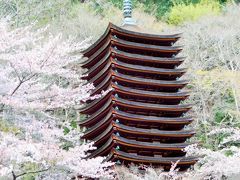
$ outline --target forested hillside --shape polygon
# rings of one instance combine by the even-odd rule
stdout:
[[[90,84],[85,84],[81,77],[86,70],[80,68],[79,62],[83,61],[80,51],[87,48],[103,33],[110,21],[117,25],[122,25],[122,0],[96,0],[92,1],[64,0],[0,0],[0,155],[0,179],[22,179],[26,180],[41,179],[70,179],[74,177],[104,179],[226,179],[239,179],[240,175],[240,104],[240,8],[237,0],[133,0],[134,8],[133,17],[137,20],[137,24],[148,33],[165,34],[183,32],[183,37],[179,44],[184,46],[184,50],[180,55],[188,57],[182,66],[188,68],[188,72],[183,78],[192,80],[187,89],[192,92],[187,102],[193,104],[193,110],[190,114],[195,116],[195,120],[192,125],[196,131],[196,136],[190,140],[199,144],[190,146],[186,150],[189,155],[196,155],[200,157],[194,168],[183,174],[178,172],[174,164],[169,172],[143,166],[139,172],[139,167],[133,165],[129,168],[108,163],[101,163],[103,159],[101,157],[88,160],[84,159],[86,150],[93,149],[92,145],[79,140],[83,130],[79,128],[77,122],[85,119],[84,115],[77,113],[79,109],[89,97],[90,92],[94,87]],[[101,94],[91,98],[99,98]]]

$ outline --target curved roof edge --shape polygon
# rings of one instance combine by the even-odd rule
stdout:
[[[98,40],[85,50],[84,49],[81,53],[85,56],[88,56],[95,48],[99,46],[99,44],[105,40],[106,38],[111,32],[112,31],[116,33],[123,34],[129,36],[131,36],[137,38],[152,40],[159,41],[166,41],[166,40],[170,41],[175,42],[180,38],[182,33],[175,34],[171,35],[161,35],[144,33],[140,32],[136,32],[128,30],[125,29],[117,26],[111,23],[108,24],[107,28],[103,34]]]
[[[181,165],[189,165],[189,166],[194,164],[199,160],[195,157],[159,157],[145,156],[133,154],[128,153],[114,149],[113,149],[111,153],[105,160],[106,161],[114,160],[115,158],[123,160],[125,160],[137,163],[152,163],[166,165],[172,165],[172,163],[174,163],[178,162],[178,166]]]
[[[113,122],[112,125],[114,130],[116,131],[123,132],[127,132],[127,133],[136,135],[138,134],[150,136],[168,137],[181,138],[188,138],[192,137],[195,133],[195,131],[193,130],[179,130],[173,131],[167,130],[149,129],[140,128],[136,127],[129,126],[118,123]]]
[[[106,152],[110,152],[113,147],[119,144],[119,145],[141,149],[160,150],[165,150],[180,151],[189,145],[194,144],[192,143],[175,143],[171,144],[167,143],[151,142],[145,142],[133,140],[128,139],[123,137],[117,136],[114,133],[108,140],[105,144],[98,149],[91,153],[87,158],[93,158],[100,155],[101,156],[105,154]]]
[[[187,117],[165,117],[149,116],[134,114],[129,113],[118,110],[112,109],[110,109],[107,114],[106,117],[112,116],[110,115],[116,116],[116,118],[132,121],[138,122],[153,123],[158,123],[171,124],[175,125],[178,124],[182,124],[186,125],[191,123],[194,119],[195,118],[191,116]],[[106,118],[102,117],[104,118],[98,118],[102,111],[106,111],[105,110],[104,108],[103,110],[94,116],[91,116],[83,121],[79,121],[78,124],[81,126],[85,126],[93,128],[97,122],[101,122],[105,120],[102,120]],[[91,126],[92,125],[94,126]]]

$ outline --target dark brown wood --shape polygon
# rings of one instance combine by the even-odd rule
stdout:
[[[104,74],[108,73],[110,67],[112,66],[118,69],[121,69],[127,71],[152,74],[158,75],[162,75],[161,77],[166,76],[164,77],[168,77],[165,79],[175,79],[180,77],[186,72],[186,68],[178,69],[172,69],[160,68],[144,66],[140,65],[136,65],[125,63],[109,57],[109,54],[107,54],[103,59],[98,62],[102,63],[98,65],[98,64],[99,63],[95,64],[99,66],[95,66],[85,73],[86,77],[83,78],[86,79],[90,81],[90,82],[94,82],[96,80]],[[102,60],[106,62],[103,64]]]
[[[173,57],[169,58],[165,57],[156,57],[144,55],[135,54],[133,53],[129,53],[112,48],[111,49],[111,50],[113,58],[124,59],[128,61],[128,63],[130,63],[137,64],[141,62],[146,64],[150,66],[159,65],[163,66],[164,67],[173,68],[181,64],[185,58],[186,57]]]
[[[154,136],[165,137],[172,138],[170,137],[180,138],[182,137],[187,138],[191,137],[196,133],[192,130],[188,130],[172,131],[167,131],[155,129],[147,129],[139,128],[128,126],[118,123],[113,123],[113,125],[114,129],[120,132],[125,132],[130,134],[139,135]]]
[[[102,156],[107,153],[107,154],[111,152],[112,148],[118,146],[116,145],[120,145],[130,148],[128,149],[135,148],[136,148],[140,150],[149,150],[153,151],[156,150],[173,151],[178,152],[185,148],[189,145],[191,145],[191,143],[174,143],[170,144],[166,143],[150,142],[144,142],[133,140],[129,140],[129,139],[114,135],[112,135],[112,136],[105,144],[88,156],[88,158],[93,158],[97,156]]]
[[[144,45],[140,43],[131,42],[119,39],[120,38],[115,38],[111,36],[106,40],[106,42],[94,53],[90,55],[88,60],[82,63],[82,67],[84,68],[88,68],[92,66],[99,61],[99,57],[103,57],[109,50],[111,53],[111,50],[113,47],[119,49],[117,48],[124,50],[124,49],[128,49],[128,51],[139,52],[141,56],[142,55],[146,54],[148,55],[154,53],[155,53],[154,57],[165,57],[169,58],[177,55],[182,49],[182,47],[180,46],[173,47],[169,47],[153,45]]]
[[[185,100],[190,94],[190,93],[186,91],[178,92],[166,93],[168,92],[159,92],[144,90],[135,89],[130,87],[125,87],[120,85],[114,84],[112,84],[112,88],[113,87],[115,92],[120,93],[127,94],[125,95],[130,95],[138,97],[143,97],[150,98],[148,97],[167,100],[171,99],[178,100]]]
[[[190,108],[191,110],[191,105],[186,104],[186,105],[181,104],[179,105],[170,105],[160,104],[150,103],[131,101],[120,98],[119,98],[112,96],[110,98],[111,93],[107,93],[109,94],[107,95],[102,98],[98,100],[98,104],[94,102],[93,102],[81,109],[80,110],[81,113],[87,114],[91,114],[95,112],[99,107],[102,107],[102,103],[105,101],[103,100],[107,101],[109,97],[113,104],[113,105],[136,109],[154,111],[161,111],[177,113],[182,113],[187,112]]]
[[[114,149],[111,154],[110,154],[106,160],[106,161],[115,159],[119,159],[128,161],[138,163],[154,163],[164,165],[172,165],[172,163],[176,163],[178,160],[178,166],[181,165],[192,165],[196,163],[197,162],[197,158],[195,157],[155,157],[136,155],[130,154]]]
[[[131,39],[135,39],[135,41],[140,40],[155,41],[155,45],[157,41],[157,44],[162,45],[166,45],[170,46],[171,44],[175,42],[180,38],[181,34],[167,35],[158,35],[142,33],[131,31],[124,29],[114,25],[111,23],[110,22],[106,30],[102,36],[92,45],[87,49],[81,52],[85,55],[84,56],[88,57],[103,45],[107,40],[110,34],[116,35],[116,36],[120,35],[124,37],[127,37]]]
[[[99,99],[92,100],[88,100],[85,106],[79,109],[80,113],[87,115],[86,119],[77,123],[87,128],[84,134],[81,138],[92,141],[97,148],[95,151],[91,151],[87,158],[94,158],[98,156],[108,156],[106,161],[119,161],[126,164],[133,162],[134,163],[148,164],[162,166],[168,170],[172,163],[179,161],[177,166],[184,170],[194,164],[198,159],[194,157],[185,157],[186,153],[181,150],[192,143],[184,142],[195,134],[195,130],[185,130],[184,127],[191,123],[194,117],[184,115],[190,111],[192,105],[181,103],[189,97],[190,92],[183,90],[189,82],[188,80],[180,79],[186,73],[186,68],[178,68],[183,62],[185,57],[175,56],[182,51],[182,46],[174,46],[174,43],[179,39],[181,34],[167,35],[155,35],[130,31],[116,26],[110,23],[104,34],[91,46],[82,52],[88,59],[81,63],[81,67],[88,68],[82,79],[87,80],[87,83],[91,83],[96,87],[91,93],[92,96],[107,90],[109,91]]]
[[[101,118],[102,111],[103,112],[105,112],[105,109],[100,111],[97,111],[98,114],[90,116],[90,117],[83,121],[78,122],[80,126],[85,126],[89,128],[96,125],[99,122],[104,121],[101,119],[105,119],[107,117],[111,117],[111,115],[112,115],[119,119],[124,120],[136,122],[141,123],[145,123],[152,124],[150,123],[169,124],[181,124],[186,125],[192,122],[193,121],[193,117],[164,117],[150,116],[127,113],[119,110],[116,110],[112,108],[108,110],[108,114],[107,114]]]

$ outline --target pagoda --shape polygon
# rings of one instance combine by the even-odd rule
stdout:
[[[83,78],[94,85],[95,89],[91,93],[92,96],[99,94],[106,90],[105,95],[98,99],[87,102],[86,106],[80,109],[80,113],[88,117],[84,120],[79,122],[79,126],[87,128],[82,138],[94,142],[95,150],[91,152],[88,158],[93,158],[99,156],[107,156],[106,160],[125,164],[132,163],[157,165],[169,169],[173,162],[178,162],[177,166],[181,169],[185,169],[194,164],[198,160],[194,157],[186,157],[185,153],[182,149],[190,144],[185,141],[191,137],[196,133],[192,130],[187,130],[183,128],[192,122],[194,118],[184,115],[191,109],[191,105],[180,103],[189,97],[189,92],[182,90],[188,83],[188,80],[180,80],[179,78],[186,72],[185,68],[177,67],[183,63],[184,58],[176,56],[183,48],[179,46],[173,44],[180,39],[181,34],[163,35],[148,34],[137,31],[139,29],[131,17],[131,2],[128,0],[124,0],[124,25],[120,27],[110,23],[105,32],[96,42],[87,49],[82,52],[88,59],[81,64],[82,68],[88,69]]]

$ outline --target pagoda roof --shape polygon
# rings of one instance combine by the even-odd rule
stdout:
[[[112,83],[110,85],[116,93],[123,93],[123,94],[135,96],[140,97],[144,97],[160,99],[169,100],[183,100],[187,98],[190,94],[190,92],[188,91],[183,91],[173,92],[167,93],[169,92],[163,92],[146,90],[142,90],[124,86],[118,84]],[[85,107],[89,106],[88,107],[96,105],[105,99],[108,98],[111,91],[109,91],[106,95],[94,100],[86,106]]]
[[[103,114],[110,110],[112,106],[112,99],[109,99],[104,105],[95,112],[92,114],[91,115],[91,116],[83,121],[81,121],[81,123],[82,125],[95,123],[95,120]]]
[[[91,117],[86,119],[82,121],[77,122],[82,126],[93,127],[95,127],[95,124],[101,124],[108,120],[109,120],[113,117],[125,120],[137,122],[151,123],[155,123],[174,124],[188,124],[192,122],[193,121],[193,117],[166,117],[150,116],[142,115],[127,113],[123,111],[114,109],[110,109],[108,113],[105,118],[101,118],[100,116],[94,116],[96,118],[93,118],[93,116],[90,116]]]
[[[179,100],[183,100],[187,98],[190,94],[191,93],[187,91],[179,92],[174,92],[170,93],[166,92],[160,92],[156,91],[142,90],[136,89],[129,87],[122,86],[114,83],[112,83],[112,88],[118,93],[123,93],[129,95],[143,97],[162,99],[168,100],[170,99]]]
[[[180,77],[185,73],[187,69],[185,68],[174,69],[160,68],[146,66],[129,64],[130,63],[126,63],[110,58],[110,60],[100,71],[100,68],[96,69],[94,70],[96,71],[92,71],[92,69],[91,69],[87,72],[84,74],[88,74],[85,79],[88,79],[90,83],[94,82],[95,81],[99,78],[101,77],[109,71],[110,67],[114,67],[113,66],[120,69],[128,71],[144,73],[162,75],[168,75],[166,76],[175,78]],[[89,72],[90,70],[90,74]]]
[[[110,152],[111,150],[114,146],[113,139],[110,137],[106,143],[102,146],[93,152],[88,156],[87,155],[86,159],[91,158],[95,158],[96,156],[103,155],[106,153]]]
[[[195,133],[195,131],[191,130],[170,130],[161,130],[152,128],[148,129],[135,127],[124,125],[120,123],[117,123],[111,122],[108,127],[98,136],[96,138],[95,134],[92,134],[90,133],[86,135],[85,133],[83,137],[82,135],[82,138],[92,140],[95,142],[95,145],[109,138],[110,136],[113,132],[113,130],[116,131],[124,133],[132,134],[136,136],[136,135],[149,136],[170,138],[188,138],[192,137]]]
[[[102,105],[102,103],[109,99],[112,94],[112,91],[109,91],[107,94],[97,99],[96,99],[90,103],[85,106],[81,108],[80,107],[80,111],[84,111],[89,109],[94,108],[97,106]]]
[[[112,65],[111,62],[108,62],[106,66],[102,69],[101,68],[101,72],[100,70],[97,75],[96,75],[87,81],[90,83],[100,82],[99,81],[99,79],[109,74],[111,70]]]
[[[90,57],[85,61],[81,63],[81,67],[86,68],[87,68],[91,67],[97,63],[100,59],[99,57],[102,57],[111,52],[109,51],[110,47],[110,43],[107,43],[109,44],[106,44],[99,49]],[[108,41],[110,42],[110,40]]]
[[[155,142],[146,142],[134,140],[132,140],[119,136],[113,135],[112,139],[116,141],[117,143],[122,145],[136,147],[140,148],[153,149],[169,150],[173,150],[177,151],[181,150],[190,145],[194,143],[164,143],[153,141]]]
[[[135,140],[131,140],[120,136],[116,136],[114,133],[105,144],[98,149],[96,150],[89,156],[86,158],[93,158],[97,156],[101,156],[105,154],[107,152],[111,151],[112,148],[117,145],[121,145],[127,147],[131,147],[140,149],[159,150],[165,150],[180,151],[189,145],[193,144],[191,143],[174,143],[168,144],[170,143],[151,142],[144,142]]]
[[[90,75],[96,71],[99,71],[100,70],[108,63],[111,55],[111,54],[110,50],[109,52],[104,55],[106,56],[103,56],[103,58],[95,64],[89,69],[88,70],[88,71],[83,74],[90,76],[92,76]]]
[[[149,40],[160,43],[161,45],[162,43],[165,44],[170,45],[175,42],[180,38],[181,34],[167,35],[161,35],[149,34],[131,31],[124,29],[112,24],[110,22],[106,30],[102,36],[93,44],[90,47],[83,51],[82,52],[84,56],[88,57],[95,52],[101,46],[107,41],[108,37],[112,34],[116,36],[120,35],[128,38],[132,38],[140,40]]]
[[[101,132],[104,128],[105,127],[110,124],[110,122],[114,119],[121,118],[126,120],[126,118],[131,121],[140,122],[150,123],[154,123],[159,122],[157,123],[172,124],[184,124],[184,125],[188,124],[194,120],[190,117],[187,117],[183,118],[184,117],[175,118],[157,117],[152,116],[136,115],[128,113],[126,113],[122,111],[115,110],[113,111],[109,111],[109,113],[103,118],[96,122],[92,127],[85,131],[83,136],[82,138],[93,136],[97,133],[98,135],[100,130]]]
[[[104,131],[96,137],[91,140],[93,141],[95,146],[97,146],[101,144],[102,142],[106,142],[106,140],[110,138],[113,133],[113,127],[111,123],[106,129],[105,131]]]
[[[186,104],[172,105],[160,104],[150,103],[142,102],[132,101],[124,99],[117,97],[113,97],[113,103],[117,105],[126,107],[130,107],[138,109],[155,110],[168,112],[185,112],[191,109],[192,105],[190,104]]]
[[[146,52],[152,52],[157,53],[155,52],[169,54],[168,56],[171,57],[176,55],[182,50],[182,46],[161,46],[145,44],[132,42],[119,39],[120,38],[109,37],[108,39],[103,46],[99,47],[101,48],[95,51],[86,61],[82,63],[82,67],[84,68],[89,67],[95,64],[99,59],[98,57],[102,54],[108,49],[110,50],[112,46],[116,47],[127,48],[128,50],[131,49],[135,51],[138,50]]]
[[[95,88],[91,93],[92,96],[96,94],[101,93],[101,91],[105,89],[106,88],[110,87],[112,78],[113,78],[111,75],[111,71],[105,78],[105,79],[100,82],[102,83],[100,83],[96,86],[95,87]]]
[[[184,106],[183,104],[175,105],[158,104],[152,103],[142,102],[132,101],[124,99],[117,97],[113,96],[108,100],[112,100],[113,104],[125,107],[137,109],[152,110],[162,111],[169,112],[183,112],[181,113],[187,112],[190,108],[191,110],[191,105],[185,104]],[[88,114],[92,112],[96,112],[96,110],[94,110],[99,108],[99,105],[93,102],[80,109],[80,112],[83,113]],[[101,102],[102,100],[107,99],[108,96],[104,96],[103,98],[98,100],[98,102]],[[96,108],[93,108],[94,107]]]
[[[129,71],[141,72],[146,73],[155,74],[166,75],[172,76],[176,75],[176,77],[179,77],[186,72],[187,68],[171,69],[164,68],[148,67],[150,66],[135,65],[127,63],[126,63],[113,59],[112,62],[115,66],[121,69],[125,69]]]
[[[119,118],[131,121],[141,122],[150,123],[154,123],[159,122],[157,123],[172,124],[188,124],[192,122],[193,121],[193,117],[166,117],[150,116],[127,113],[119,110],[114,110],[114,112],[113,112],[117,119],[118,118]]]
[[[164,80],[160,80],[145,78],[141,77],[137,77],[129,75],[127,75],[114,71],[112,71],[112,75],[114,78],[115,79],[123,82],[127,82],[135,84],[145,85],[150,86],[165,87],[169,87],[182,88],[190,81],[186,80],[172,80],[168,81]]]
[[[191,137],[196,133],[192,130],[188,131],[181,130],[177,131],[169,131],[154,129],[147,129],[133,127],[120,124],[112,123],[103,131],[103,132],[96,137],[92,139],[90,136],[89,140],[90,139],[94,142],[94,146],[98,146],[103,143],[107,141],[106,140],[110,138],[114,131],[114,127],[118,129],[115,129],[119,132],[126,132],[133,135],[141,135],[150,136],[157,137],[155,136],[169,138],[169,137],[178,138],[189,138]],[[149,130],[151,133],[151,130],[153,130],[153,131],[150,135]],[[171,134],[171,136],[168,135]],[[88,139],[87,137],[86,139]]]
[[[151,128],[149,129],[135,127],[124,125],[120,123],[113,123],[113,127],[115,131],[129,133],[129,134],[140,135],[154,136],[167,137],[181,138],[182,137],[187,138],[192,137],[195,133],[195,131],[191,130],[180,130],[176,131],[172,130],[171,131],[165,130],[160,130]]]
[[[95,124],[90,128],[85,131],[83,136],[81,137],[83,138],[91,136],[94,136],[97,130],[102,130],[105,126],[110,124],[110,123],[113,118],[113,114],[111,112],[109,113],[102,119]]]
[[[156,164],[167,165],[171,166],[172,164],[177,162],[178,166],[181,165],[189,165],[189,166],[194,164],[197,162],[197,158],[195,157],[168,157],[150,156],[145,156],[129,153],[128,153],[114,149],[113,149],[111,153],[105,160],[106,161],[117,159],[126,160],[124,161],[129,161],[137,163],[149,163]]]
[[[125,52],[114,48],[111,48],[111,52],[113,55],[113,57],[119,57],[129,60],[127,61],[131,61],[135,62],[140,61],[148,63],[165,64],[170,65],[168,64],[173,64],[174,66],[179,65],[182,63],[185,58],[186,57],[157,57],[145,55],[136,54],[132,53]]]
[[[112,79],[115,79],[122,82],[135,84],[140,85],[151,86],[169,88],[182,88],[187,84],[190,82],[187,80],[172,80],[168,81],[164,80],[159,80],[146,78],[142,78],[129,75],[126,75],[118,72],[112,71],[104,78],[106,79],[102,80],[99,84],[96,84],[96,86],[94,90],[92,91],[92,95],[96,94],[102,91],[104,88],[109,87]]]
[[[147,51],[160,52],[167,52],[172,53],[176,55],[178,53],[182,50],[183,46],[163,46],[147,44],[139,43],[123,40],[119,38],[114,38],[116,37],[112,36],[111,39],[112,40],[107,43],[111,43],[110,42],[114,45],[113,46],[125,47],[129,49],[135,49]]]
[[[105,48],[100,49],[97,54],[96,56],[92,56],[87,60],[81,63],[81,66],[84,68],[89,68],[91,69],[89,69],[88,73],[95,70],[103,64],[108,60],[110,56],[118,58],[121,58],[126,59],[131,62],[135,63],[138,61],[148,63],[153,63],[167,65],[172,65],[172,68],[181,64],[185,58],[186,57],[157,57],[132,53],[125,52],[114,48],[113,47],[109,47],[109,51],[107,51],[103,57],[99,60],[98,56],[97,55],[101,55],[99,54],[104,53],[107,46],[103,47]],[[90,65],[92,65],[91,68]]]

